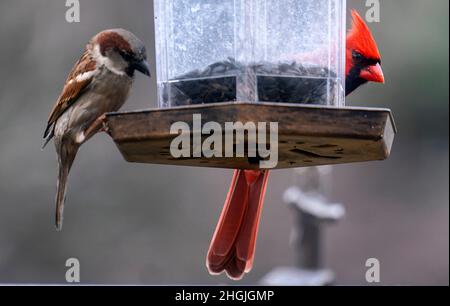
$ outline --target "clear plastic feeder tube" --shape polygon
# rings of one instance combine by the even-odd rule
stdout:
[[[243,102],[273,102],[343,106],[345,102],[345,50],[346,0],[155,0],[155,13],[158,96],[160,107],[171,107],[185,105],[236,101]]]

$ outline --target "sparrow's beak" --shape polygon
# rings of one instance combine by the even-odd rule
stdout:
[[[136,62],[133,64],[133,68],[137,70],[145,75],[149,76],[150,77],[151,75],[149,65],[147,61],[145,60],[141,60],[143,61]]]
[[[370,82],[385,83],[385,80],[383,72],[380,64],[379,63],[375,65],[367,67],[367,68],[361,71],[360,77]]]

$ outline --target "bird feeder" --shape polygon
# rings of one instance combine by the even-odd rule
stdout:
[[[345,0],[156,0],[155,4],[156,22],[157,78],[159,103],[160,107],[171,107],[197,104],[244,101],[249,102],[275,102],[315,104],[337,106],[344,106],[345,66]]]
[[[395,132],[395,128],[390,111],[385,109],[345,108],[345,64],[346,0],[154,0],[155,19],[158,108],[139,112],[109,114],[107,118],[109,131],[126,160],[132,162],[223,168],[258,169],[261,164],[246,151],[244,156],[207,158],[203,155],[174,157],[170,150],[172,140],[178,135],[171,134],[171,126],[176,122],[184,122],[191,127],[191,136],[195,137],[194,115],[199,115],[204,122],[215,122],[223,126],[228,122],[276,122],[278,126],[278,141],[279,161],[276,168],[288,168],[386,159],[389,154]],[[247,144],[252,140],[247,137],[243,141]]]

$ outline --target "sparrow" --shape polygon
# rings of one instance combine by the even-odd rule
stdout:
[[[254,259],[258,229],[269,175],[269,170],[235,170],[229,191],[220,217],[211,241],[206,260],[206,266],[211,275],[220,274],[225,271],[229,279],[238,280],[252,269]],[[351,93],[360,86],[368,82],[384,83],[385,79],[381,67],[381,56],[376,42],[368,27],[358,13],[353,9],[352,14],[352,26],[346,37],[346,96]]]
[[[104,130],[103,124],[106,113],[118,111],[127,99],[134,77],[136,70],[150,77],[149,65],[146,59],[146,49],[142,41],[129,31],[122,29],[109,29],[96,34],[88,43],[82,55],[69,74],[62,91],[48,118],[47,124],[44,134],[44,140],[43,149],[53,138],[58,160],[58,174],[56,200],[56,214],[55,221],[57,230],[62,230],[64,203],[68,176],[76,155],[81,145],[87,141],[98,132]]]

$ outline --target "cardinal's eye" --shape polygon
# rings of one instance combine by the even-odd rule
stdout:
[[[353,55],[354,60],[359,61],[364,61],[365,57],[360,53],[356,51],[353,51],[352,57]]]

